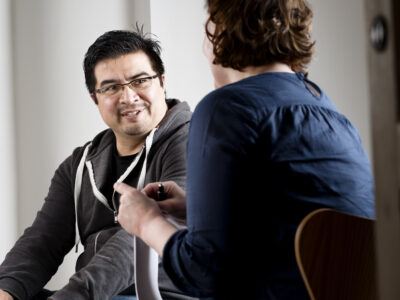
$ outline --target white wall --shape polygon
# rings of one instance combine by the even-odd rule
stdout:
[[[0,98],[0,158],[0,189],[2,192],[2,197],[0,197],[0,228],[2,228],[0,242],[0,258],[4,257],[10,246],[15,242],[17,230],[16,198],[15,179],[16,174],[15,169],[16,164],[15,151],[14,108],[12,85],[12,78],[13,74],[12,70],[11,37],[11,20],[10,16],[11,10],[11,2],[8,0],[0,1],[0,90],[2,94]]]
[[[163,59],[165,63],[166,71],[167,97],[174,97],[188,102],[193,110],[200,99],[213,89],[213,82],[207,61],[202,52],[202,46],[204,34],[204,23],[206,19],[206,11],[204,5],[204,1],[194,0],[151,0],[150,10],[151,16],[151,31],[161,40],[163,48]]]
[[[204,1],[194,0],[112,0],[34,0],[0,0],[0,79],[1,89],[6,91],[5,97],[1,97],[0,124],[2,157],[0,179],[3,195],[1,202],[0,227],[1,238],[0,261],[4,258],[5,251],[10,248],[16,236],[14,224],[18,223],[18,235],[31,224],[46,195],[51,178],[56,168],[75,148],[91,138],[105,127],[85,88],[82,67],[83,56],[90,44],[101,34],[111,29],[132,29],[137,21],[147,30],[151,30],[161,41],[166,69],[167,96],[187,100],[193,109],[200,99],[213,88],[213,83],[206,59],[202,55],[201,46],[204,35],[203,23],[205,19]],[[315,13],[313,34],[317,41],[316,58],[310,67],[310,78],[318,83],[327,93],[338,107],[358,128],[369,155],[371,151],[365,41],[362,0],[339,0],[333,1],[311,0]],[[56,276],[47,286],[53,290],[62,287],[73,272],[76,255],[70,254]],[[17,141],[17,152],[18,198],[14,192],[13,169],[14,157],[13,138]],[[15,89],[13,98],[10,79],[12,74],[10,62],[11,51],[7,47],[12,32],[13,45]],[[16,199],[18,199],[18,217],[13,219]],[[13,126],[13,101],[15,105],[15,137]],[[14,10],[10,16],[7,7],[12,1]],[[13,25],[11,30],[9,24],[10,18]]]
[[[367,27],[365,23],[364,0],[337,0],[333,1],[315,0],[309,0],[314,10],[313,36],[316,41],[316,54],[309,71],[309,78],[319,84],[335,104],[340,112],[347,116],[359,131],[364,146],[372,160],[372,153],[369,92],[367,66]]]

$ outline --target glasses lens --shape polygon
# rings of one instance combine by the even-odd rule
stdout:
[[[129,83],[129,87],[134,90],[141,90],[150,87],[152,83],[152,77],[144,77],[146,78],[142,78],[136,79],[134,80]]]
[[[105,87],[99,90],[98,92],[106,96],[114,96],[118,94],[123,90],[124,86],[128,86],[131,89],[135,91],[142,90],[147,88],[151,86],[152,84],[153,79],[157,77],[156,75],[152,77],[147,77],[135,79],[128,83],[122,84],[116,84]]]
[[[122,88],[122,86],[118,85],[110,85],[112,86],[105,87],[102,93],[103,94],[106,96],[112,96],[117,94]]]

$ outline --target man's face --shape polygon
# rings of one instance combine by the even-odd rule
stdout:
[[[117,144],[122,141],[126,141],[133,137],[144,138],[151,130],[157,126],[164,116],[167,110],[165,99],[164,75],[162,75],[162,86],[158,77],[150,79],[151,85],[142,89],[133,90],[129,87],[125,86],[114,95],[110,96],[102,93],[96,93],[98,104],[98,108],[104,121],[115,133],[117,140]],[[123,84],[138,79],[156,75],[156,72],[152,69],[150,60],[143,51],[137,52],[110,59],[103,60],[96,64],[94,71],[96,82],[95,89],[107,87],[117,84]]]

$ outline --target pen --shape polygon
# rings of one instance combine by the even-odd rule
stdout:
[[[166,199],[166,195],[164,185],[161,183],[160,182],[158,186],[157,199],[159,201],[161,201]]]

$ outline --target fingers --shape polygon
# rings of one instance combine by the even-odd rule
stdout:
[[[175,182],[171,181],[161,182],[164,187],[164,191],[166,195],[166,198],[184,197],[185,193]],[[126,184],[121,182],[116,182],[114,186],[115,191],[121,194],[121,201],[124,197],[122,196],[130,194],[133,195],[140,192],[134,188]],[[160,182],[148,183],[145,188],[140,191],[150,198],[158,200],[158,195]]]
[[[121,196],[119,200],[121,205],[126,203],[129,202],[128,200],[140,193],[139,191],[131,186],[121,182],[118,182],[114,184],[114,188],[116,192],[118,192]]]
[[[149,197],[155,199],[156,199],[159,185],[159,183],[150,183],[141,191]]]
[[[158,182],[150,183],[141,191],[149,197],[157,200],[159,188],[159,184],[162,184],[164,187],[164,191],[168,199],[169,198],[174,196],[174,190],[178,187],[176,183],[172,181],[167,181],[163,182]]]
[[[184,193],[183,189],[174,182],[173,181],[170,181],[163,183],[165,188],[165,192],[172,197],[175,197],[179,195],[180,194]]]
[[[122,194],[126,194],[126,193],[134,191],[135,189],[128,185],[122,182],[116,182],[114,185],[114,187],[115,191],[122,195]]]
[[[171,201],[165,200],[167,201],[161,201],[157,202],[157,204],[161,210],[162,211],[165,213],[167,213],[171,210],[172,204],[171,206]]]

